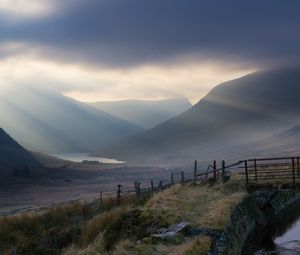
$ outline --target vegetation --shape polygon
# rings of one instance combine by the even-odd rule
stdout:
[[[95,218],[95,216],[103,212],[101,215],[106,215],[105,211],[109,211],[113,212],[116,205],[115,199],[109,198],[103,200],[102,208],[100,208],[99,200],[88,204],[84,204],[77,202],[75,202],[51,208],[44,211],[30,214],[24,214],[15,216],[0,218],[0,254],[7,254],[11,255],[11,252],[16,250],[18,254],[26,254],[30,255],[35,254],[59,254],[63,247],[67,247],[73,243],[83,242],[81,237],[83,232],[88,228],[90,220]],[[123,203],[133,203],[134,199],[130,196],[123,200]]]
[[[119,207],[115,207],[115,201],[107,198],[103,203],[104,212],[100,213],[99,200],[86,206],[79,203],[75,203],[50,209],[44,213],[11,217],[0,219],[0,251],[4,254],[11,254],[12,250],[16,248],[19,254],[61,254],[65,255],[130,254],[207,254],[212,242],[211,238],[206,236],[187,236],[179,235],[174,238],[166,240],[159,240],[151,235],[157,233],[159,229],[167,227],[182,220],[189,221],[192,227],[205,227],[222,230],[228,224],[232,210],[246,195],[242,183],[231,181],[224,185],[220,184],[213,186],[188,184],[184,186],[176,185],[160,193],[155,194],[147,201],[138,204],[133,197],[128,197]]]
[[[159,228],[167,227],[181,220],[186,220],[190,222],[192,226],[199,227],[206,227],[223,230],[226,227],[230,219],[231,212],[235,207],[246,195],[243,184],[233,181],[223,185],[218,185],[211,187],[207,186],[189,185],[183,186],[177,185],[161,193],[156,194],[141,206],[131,206],[112,211],[101,215],[92,220],[86,230],[82,235],[82,240],[86,240],[81,245],[73,246],[64,251],[63,255],[70,255],[109,254],[117,255],[124,254],[187,254],[207,254],[212,241],[210,237],[205,236],[195,237],[185,237],[180,235],[170,240],[158,240],[150,236],[152,233],[156,233]],[[107,224],[108,218],[110,223]]]

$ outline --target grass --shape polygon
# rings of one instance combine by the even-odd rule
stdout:
[[[134,197],[128,197],[122,200],[121,206],[116,208],[114,199],[107,199],[103,201],[104,212],[100,213],[98,201],[91,203],[86,207],[79,203],[74,203],[49,209],[44,213],[9,217],[0,219],[0,254],[9,255],[16,248],[19,255],[48,254],[77,255],[87,255],[110,254],[114,255],[129,254],[139,254],[143,255],[158,254],[171,254],[180,255],[207,254],[212,242],[210,238],[205,236],[197,237],[187,237],[180,235],[168,241],[162,241],[152,237],[152,233],[157,233],[158,229],[169,226],[182,220],[189,221],[192,226],[213,228],[222,230],[227,226],[232,211],[235,207],[246,195],[243,184],[233,178],[233,180],[224,185],[218,184],[214,186],[189,184],[185,185],[176,185],[160,193],[155,194],[145,202],[137,204]]]
[[[11,217],[2,218],[0,221],[0,254],[11,254],[12,250],[16,249],[19,254],[30,254],[30,252],[37,254],[42,254],[43,251],[49,251],[54,249],[54,246],[60,246],[73,240],[76,239],[77,231],[81,230],[76,223],[80,220],[80,216],[82,212],[82,208],[79,203],[74,203],[67,206],[61,206],[50,209],[45,213],[41,214],[27,214]],[[59,242],[53,239],[59,239]]]
[[[177,185],[153,196],[142,206],[132,206],[123,208],[118,211],[113,212],[113,217],[109,212],[105,215],[97,217],[90,222],[87,228],[87,231],[83,233],[84,245],[71,247],[62,254],[67,255],[85,255],[110,254],[114,255],[139,254],[143,255],[168,254],[182,255],[207,254],[212,242],[211,238],[206,236],[194,237],[185,237],[180,235],[172,240],[166,241],[160,241],[151,237],[151,234],[156,232],[160,227],[167,227],[182,220],[190,221],[191,226],[206,227],[223,230],[229,222],[231,213],[238,203],[247,195],[243,185],[238,181],[234,180],[224,185],[220,184],[212,187],[208,186],[202,186],[190,184],[185,186]],[[109,218],[110,224],[106,223]]]
[[[230,184],[226,185],[218,185],[213,187],[205,186],[197,187],[199,186],[190,185],[183,187],[178,185],[162,193],[157,194],[146,203],[145,208],[146,213],[153,215],[163,221],[167,222],[170,225],[181,220],[189,221],[193,226],[199,226],[220,229],[224,229],[227,225],[229,221],[231,213],[234,207],[246,196],[246,193],[241,186],[239,191],[230,188]]]
[[[179,244],[165,243],[163,242],[154,244],[136,243],[126,239],[118,242],[115,247],[114,251],[109,251],[105,250],[103,239],[103,235],[101,233],[90,245],[83,249],[79,249],[75,246],[71,246],[62,253],[65,255],[165,255],[171,254],[174,255],[202,255],[207,254],[212,242],[211,238],[205,236],[193,238],[188,238]]]
[[[80,240],[80,245],[83,246],[87,246],[91,243],[98,237],[99,233],[102,233],[110,227],[112,223],[117,221],[121,216],[130,211],[129,207],[119,207],[103,213],[90,220],[86,227],[86,228],[81,235]]]
[[[37,254],[60,254],[62,249],[73,243],[87,243],[91,239],[93,240],[97,235],[93,233],[92,226],[89,222],[100,214],[99,201],[95,201],[86,205],[82,203],[76,202],[50,208],[40,213],[22,214],[22,215],[0,218],[0,254],[6,255],[7,254],[11,255],[13,250],[17,250],[17,254],[26,254],[30,255]],[[114,210],[116,204],[115,200],[111,198],[107,198],[103,200],[103,210],[105,210],[101,217],[112,215],[121,208]],[[127,204],[134,204],[134,200],[131,195],[122,201],[123,207]],[[108,217],[106,221],[104,218],[102,225],[109,221]]]
[[[113,253],[113,255],[166,255],[170,254],[175,255],[202,255],[207,254],[212,242],[211,238],[205,236],[201,236],[203,237],[188,238],[181,243],[176,245],[177,244],[163,243],[146,245],[144,244],[139,244],[137,245],[127,240],[124,240],[119,243]]]

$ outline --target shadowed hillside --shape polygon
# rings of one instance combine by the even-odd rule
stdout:
[[[126,120],[141,126],[148,129],[153,127],[165,121],[178,115],[192,107],[191,103],[185,98],[175,98],[169,99],[155,101],[145,100],[135,100],[113,101],[108,101],[89,103],[93,106],[99,109],[112,114]]]
[[[22,165],[20,166],[29,165],[40,165],[40,163],[27,151],[22,147],[15,141],[1,128],[0,129],[0,165],[6,165],[13,166]]]
[[[97,150],[102,147],[118,140],[141,132],[143,128],[82,103],[54,92],[35,88],[22,87],[6,89],[0,91],[0,123],[6,130],[10,130],[11,134],[23,145],[30,150],[49,153],[72,152],[89,152]]]
[[[253,145],[262,139],[276,135],[298,123],[300,112],[300,101],[297,92],[300,85],[300,69],[294,68],[259,72],[231,81],[222,84],[213,89],[210,93],[189,110],[182,114],[144,133],[107,147],[100,152],[112,156],[116,156],[124,160],[133,160],[140,157],[141,162],[166,162],[187,161],[193,158],[204,157],[210,159],[217,157],[239,156],[246,150],[248,156],[255,154],[257,149]],[[268,149],[276,148],[276,143]]]

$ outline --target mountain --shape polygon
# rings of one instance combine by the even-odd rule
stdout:
[[[0,165],[18,166],[18,165],[22,166],[29,165],[27,166],[36,165],[40,165],[40,164],[34,157],[14,140],[1,128],[0,129]]]
[[[134,123],[147,129],[151,128],[161,123],[178,115],[192,107],[192,104],[185,98],[174,98],[168,99],[155,101],[145,100],[134,100],[112,101],[108,101],[89,103],[91,105],[99,109],[112,114],[128,121]]]
[[[133,161],[138,163],[189,162],[193,159],[205,160],[204,159],[228,158],[254,155],[256,151],[255,144],[260,141],[276,135],[300,122],[300,102],[298,93],[300,84],[300,68],[286,68],[274,70],[257,72],[235,80],[223,83],[216,87],[205,97],[189,110],[178,116],[169,120],[154,128],[133,137],[111,145],[101,150],[98,154],[116,157],[121,160]],[[276,143],[272,146],[276,148]]]
[[[0,125],[6,129],[25,147],[33,151],[48,153],[87,152],[91,152],[120,139],[136,134],[144,130],[143,128],[106,113],[95,108],[62,95],[48,90],[29,87],[12,87],[0,90]]]
[[[281,155],[294,155],[299,156],[300,154],[300,124],[298,124],[286,130],[281,133],[268,138],[258,143],[258,147],[262,150],[266,151],[270,151],[271,153],[275,151],[279,154],[279,150],[281,153]]]

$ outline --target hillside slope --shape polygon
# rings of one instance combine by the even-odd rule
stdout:
[[[141,134],[105,148],[99,153],[106,155],[115,156],[123,160],[130,160],[144,162],[172,162],[189,161],[194,158],[206,158],[211,159],[219,157],[229,157],[241,155],[247,149],[247,156],[256,150],[250,145],[279,133],[298,122],[300,114],[300,101],[297,92],[300,85],[300,68],[295,68],[287,69],[257,72],[235,80],[223,83],[216,87],[193,107],[179,116]],[[238,150],[243,145],[243,150]]]
[[[0,130],[0,165],[18,166],[18,165],[22,166],[29,165],[40,165],[40,164],[34,157],[7,134],[1,127]]]
[[[112,114],[133,123],[135,123],[147,129],[151,128],[161,123],[178,115],[192,107],[192,104],[185,98],[174,98],[168,99],[155,101],[145,100],[134,100],[112,101],[108,101],[89,103],[91,105],[99,109]]]
[[[91,152],[120,139],[142,132],[143,128],[82,103],[57,93],[42,89],[23,87],[1,90],[0,95],[0,125],[11,132],[12,135],[25,147],[33,151],[38,151],[46,153],[87,152]]]

